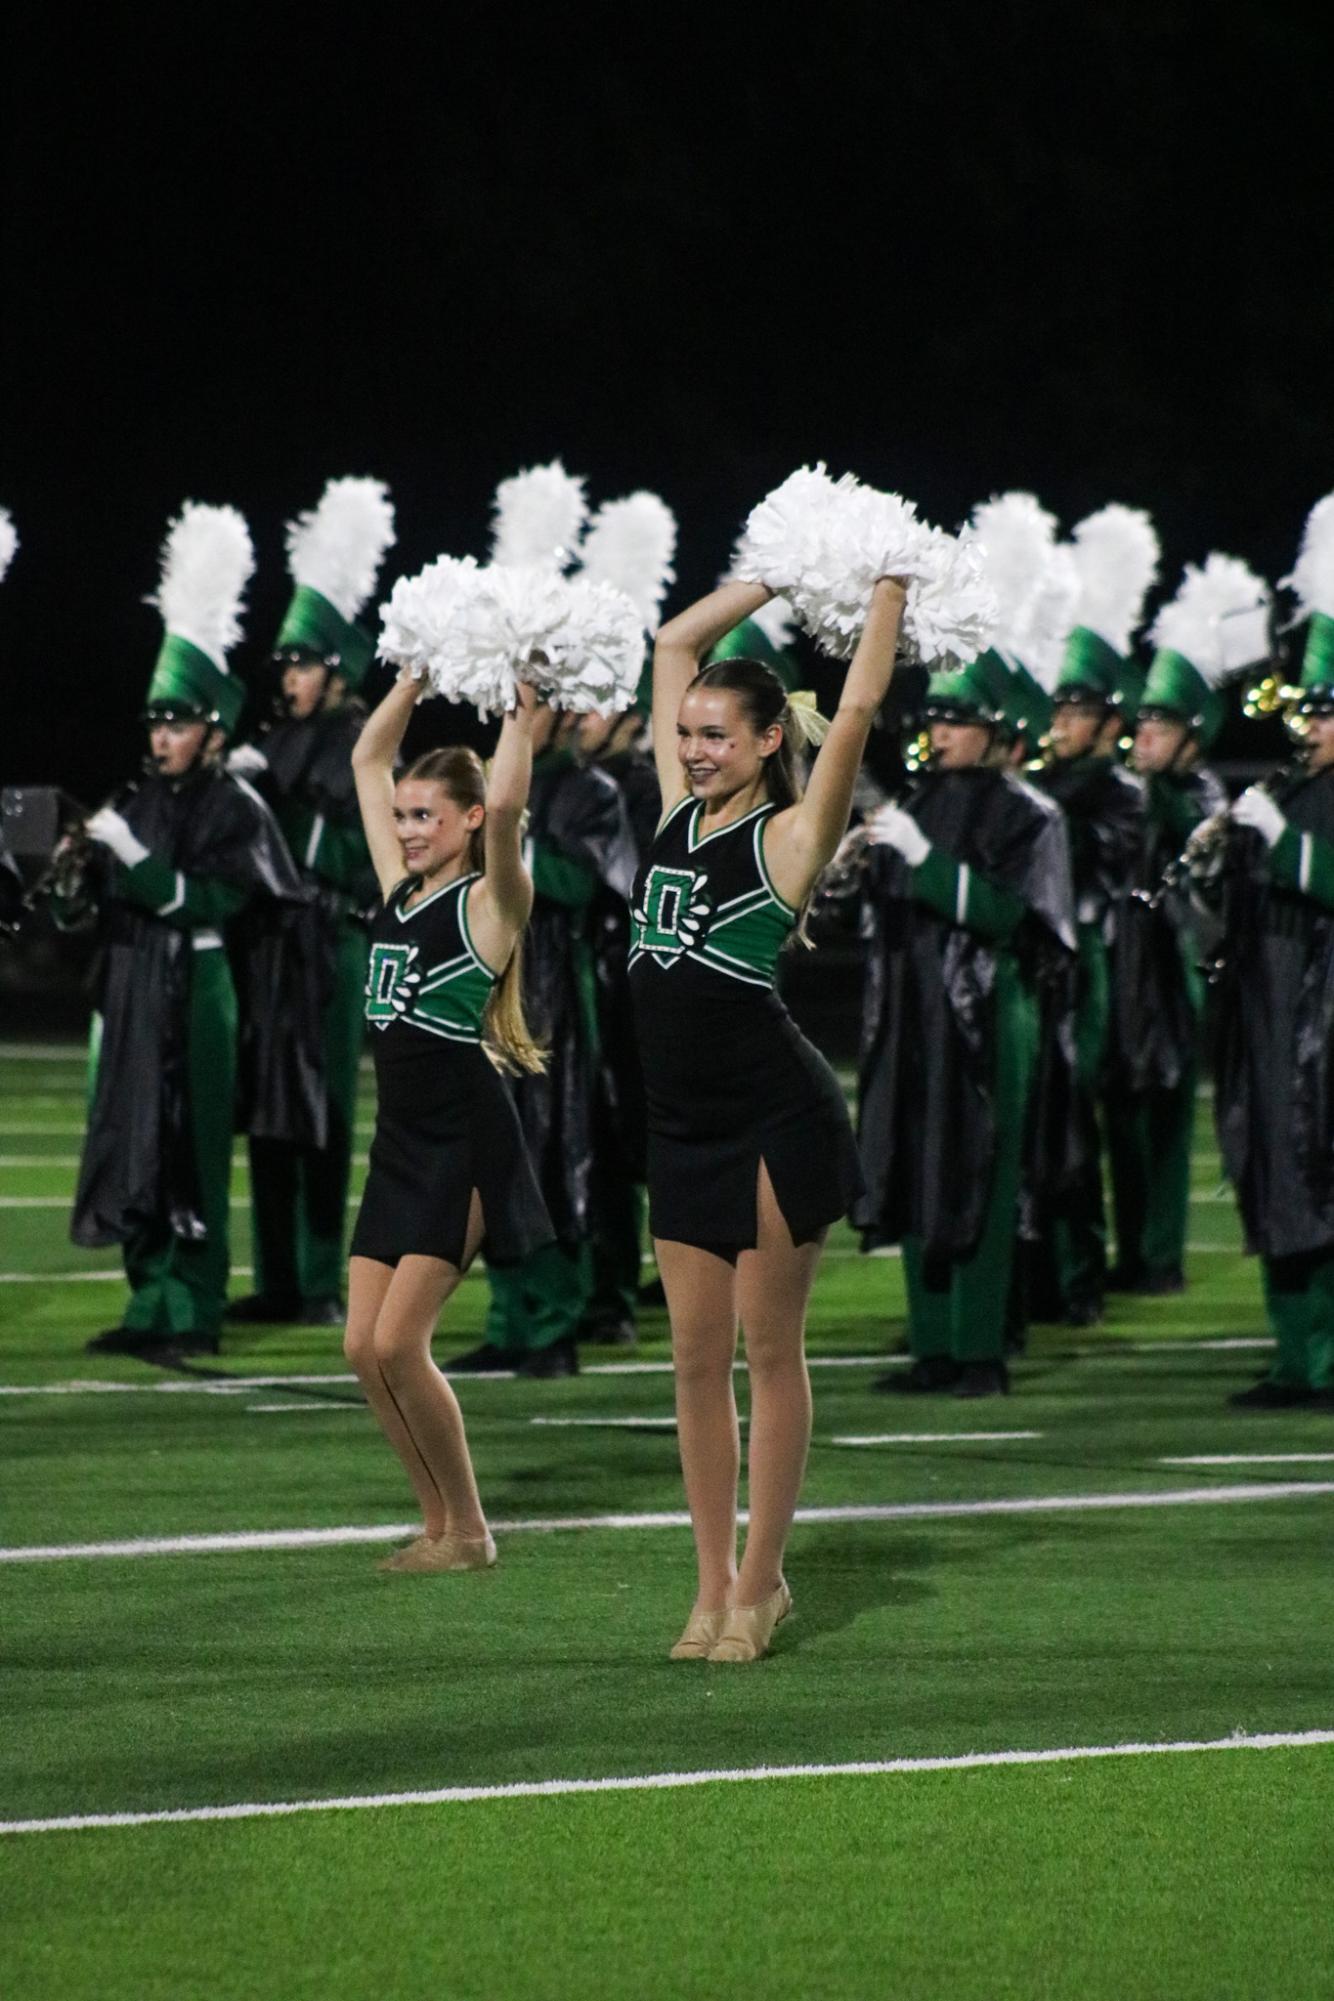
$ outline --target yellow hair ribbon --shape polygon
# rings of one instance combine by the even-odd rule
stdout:
[[[830,728],[830,720],[818,710],[815,693],[809,690],[794,690],[788,694],[788,707],[796,734],[806,744],[817,746],[823,742]]]

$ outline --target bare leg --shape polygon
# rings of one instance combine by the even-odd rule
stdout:
[[[757,1243],[754,1251],[743,1251],[738,1259],[737,1288],[751,1387],[748,1463],[749,1527],[734,1600],[740,1606],[760,1605],[782,1581],[783,1554],[802,1483],[811,1436],[811,1393],[804,1352],[804,1329],[809,1298],[823,1243],[795,1247],[773,1192],[766,1166],[761,1162],[757,1195]]]
[[[719,1610],[730,1604],[736,1573],[736,1523],[739,1439],[732,1375],[736,1338],[735,1271],[726,1261],[692,1246],[655,1239],[655,1254],[667,1297],[672,1333],[679,1448],[698,1561],[697,1610]]]
[[[348,1264],[348,1312],[343,1351],[356,1373],[374,1417],[406,1471],[423,1514],[424,1533],[434,1537],[444,1534],[447,1520],[444,1499],[385,1382],[375,1352],[375,1326],[394,1275],[394,1267],[354,1255]]]

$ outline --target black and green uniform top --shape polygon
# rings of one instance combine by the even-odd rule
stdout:
[[[456,879],[407,908],[404,901],[415,884],[411,877],[394,890],[374,922],[366,986],[365,1017],[375,1036],[372,1047],[379,1062],[381,1038],[420,1031],[455,1043],[481,1044],[485,1011],[498,976],[477,953],[468,925],[467,900],[471,886],[482,878],[475,871]]]
[[[187,1077],[192,966],[199,953],[222,952],[225,932],[247,905],[300,908],[303,890],[271,811],[249,786],[215,768],[202,768],[177,781],[153,774],[115,801],[118,810],[149,853],[133,867],[98,856],[86,906],[63,913],[68,921],[95,921],[100,935],[97,1006],[103,1020],[103,1040],[71,1229],[75,1242],[88,1246],[126,1240],[149,1219],[170,1215],[176,1234],[202,1236],[191,1146]],[[262,1099],[242,1114],[263,1118],[271,1109]],[[247,961],[243,973],[262,977],[266,967]]]
[[[1296,770],[1276,787],[1276,799],[1289,824],[1272,850],[1252,830],[1230,825],[1225,867],[1203,891],[1220,904],[1224,928],[1215,1061],[1215,1113],[1224,1165],[1238,1197],[1249,1248],[1272,1258],[1334,1250],[1334,769],[1311,774]]]
[[[764,862],[763,829],[777,808],[771,803],[710,834],[701,833],[701,805],[688,797],[677,804],[663,821],[637,889],[632,918],[630,964],[632,971],[645,957],[664,972],[679,972],[676,987],[697,983],[700,971],[766,989],[774,984],[779,955],[799,915],[775,890]]]
[[[1155,774],[1147,783],[1147,808],[1133,882],[1112,947],[1112,1026],[1109,1057],[1111,1083],[1118,1090],[1175,1089],[1194,1069],[1204,996],[1197,928],[1185,883],[1163,890],[1165,875],[1182,854],[1195,827],[1227,807],[1227,794],[1212,770],[1200,765],[1179,773]]]
[[[1095,927],[1106,938],[1108,923],[1127,894],[1142,847],[1146,805],[1144,785],[1111,756],[1091,755],[1051,762],[1038,777],[1040,788],[1056,801],[1066,815],[1077,916],[1080,928]]]
[[[1074,919],[1068,838],[1063,817],[1054,803],[1006,771],[980,766],[926,772],[903,803],[932,845],[921,865],[912,868],[888,845],[871,848],[863,876],[863,934],[867,947],[859,1092],[862,1157],[869,1195],[856,1220],[875,1242],[920,1238],[928,1256],[962,1258],[974,1249],[983,1231],[997,1142],[994,1101],[997,1048],[1021,1034],[1012,1014],[1054,1001],[1064,1023],[1050,1038],[1052,1052],[1071,1074],[1046,1093],[1051,1115],[1035,1120],[1029,1173],[1036,1182],[1055,1174],[1073,1080],[1072,1036]]]
[[[378,898],[356,796],[351,757],[366,716],[360,702],[350,701],[305,718],[280,721],[260,741],[268,768],[253,781],[273,808],[301,873],[330,896],[332,910],[341,916],[372,907]]]

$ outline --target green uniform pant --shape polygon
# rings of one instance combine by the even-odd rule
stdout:
[[[301,1147],[271,1139],[252,1139],[249,1144],[256,1291],[264,1297],[289,1302],[341,1296],[343,1281],[343,1256],[360,1053],[363,1045],[365,988],[369,943],[365,930],[349,923],[339,929],[333,991],[325,1010],[322,1039],[328,1097],[328,1138],[323,1149]]]
[[[1263,1290],[1269,1321],[1277,1343],[1276,1354],[1269,1380],[1287,1387],[1326,1391],[1334,1389],[1334,1252],[1262,1259]]]
[[[1102,1189],[1101,1144],[1097,1112],[1097,1095],[1104,1065],[1109,1027],[1110,989],[1106,947],[1098,927],[1089,925],[1078,928],[1079,984],[1076,1017],[1076,1061],[1077,1095],[1075,1114],[1080,1122],[1090,1157],[1079,1185],[1068,1197],[1064,1214],[1055,1224],[1052,1241],[1060,1296],[1067,1307],[1080,1300],[1101,1299],[1106,1271],[1106,1224]]]
[[[1196,1103],[1196,1071],[1194,1063],[1173,1090],[1156,1089],[1106,1100],[1105,1110],[1118,1264],[1128,1273],[1173,1273],[1183,1266],[1189,1208],[1190,1161]]]
[[[173,1234],[165,1217],[154,1219],[123,1246],[124,1263],[132,1295],[122,1319],[126,1328],[154,1334],[217,1334],[221,1326],[229,1271],[229,1201],[236,1071],[237,1001],[225,950],[216,948],[192,952],[189,1000],[188,1051],[189,1110],[201,1210],[206,1236],[196,1244]]]
[[[1025,1117],[1037,1046],[1037,1018],[1034,1003],[1021,984],[1013,962],[1001,956],[997,970],[997,1028],[994,1097],[996,1127],[994,1160],[980,1239],[968,1257],[927,1261],[920,1238],[904,1238],[903,1254],[909,1309],[909,1346],[917,1358],[948,1356],[961,1363],[1000,1360],[1004,1355],[1006,1315],[1016,1235]]]
[[[501,1349],[537,1351],[576,1334],[585,1313],[590,1292],[591,1260],[587,1243],[570,1249],[553,1243],[533,1252],[519,1264],[499,1269],[487,1266],[490,1299],[485,1326],[485,1340]]]

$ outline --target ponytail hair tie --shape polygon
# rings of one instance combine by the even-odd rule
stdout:
[[[788,695],[787,706],[795,736],[804,744],[818,746],[823,742],[830,728],[830,720],[818,710],[815,693],[809,690],[794,690]]]

